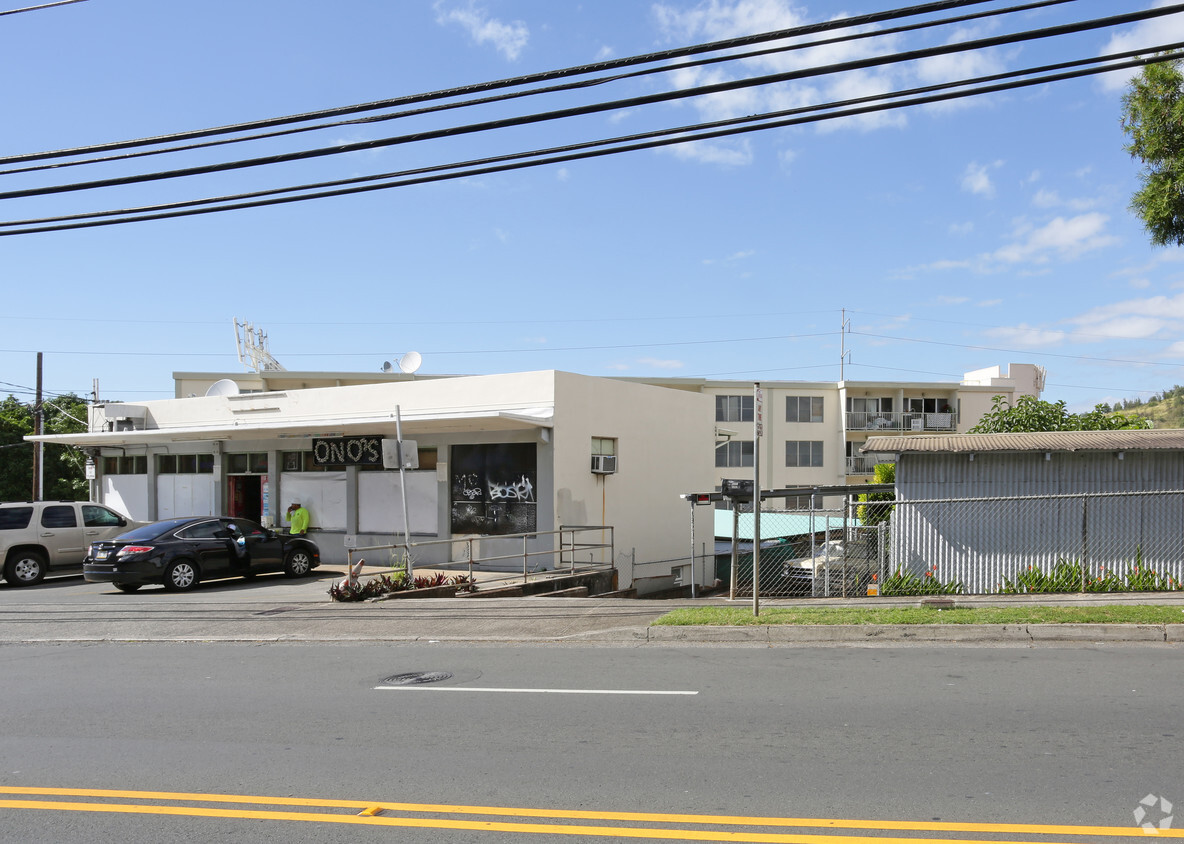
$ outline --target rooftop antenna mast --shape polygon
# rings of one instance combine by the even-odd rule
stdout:
[[[286,371],[284,367],[271,356],[268,347],[268,337],[261,329],[257,329],[248,322],[234,319],[237,352],[240,363],[256,372],[273,371]]]
[[[851,330],[851,325],[850,321],[845,314],[845,307],[841,311],[841,345],[840,368],[840,382],[845,381],[845,364],[849,362],[850,352],[846,348],[845,342],[846,336]]]

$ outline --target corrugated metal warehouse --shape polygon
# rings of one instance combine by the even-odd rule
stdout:
[[[1108,577],[1127,583],[1151,581],[1149,571],[1164,585],[1184,579],[1184,430],[1096,431],[869,438],[865,451],[895,454],[898,503],[892,517],[890,556],[893,569],[962,585],[966,592],[1024,591],[1025,573],[1080,572],[1080,589],[1084,591]]]

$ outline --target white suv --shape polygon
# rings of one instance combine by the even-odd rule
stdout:
[[[0,558],[3,562],[3,576],[13,587],[38,583],[49,573],[68,573],[81,570],[82,561],[91,542],[114,537],[139,524],[99,503],[51,501],[0,503]]]

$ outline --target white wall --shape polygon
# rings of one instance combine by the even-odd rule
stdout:
[[[151,521],[148,505],[148,490],[147,475],[102,475],[102,493],[99,500],[108,506],[126,515],[131,519],[137,521]]]
[[[395,471],[369,471],[358,473],[359,532],[367,534],[396,534],[404,531],[403,507],[399,473]],[[438,517],[439,487],[436,470],[404,472],[407,482],[407,507],[411,533],[416,534],[439,535]]]
[[[181,517],[214,515],[214,474],[170,474],[157,475],[157,519],[162,520]]]
[[[289,502],[298,501],[310,512],[310,527],[323,530],[345,530],[347,525],[346,494],[346,472],[285,472],[280,475],[279,501],[281,514],[285,515]],[[281,515],[281,523],[285,527],[290,523]]]
[[[616,560],[624,585],[632,573],[624,565],[634,548],[639,569],[668,576],[673,568],[688,564],[691,551],[690,506],[679,494],[703,490],[714,474],[714,397],[629,382],[556,373],[555,427],[553,431],[555,524],[614,525]],[[613,437],[618,439],[618,472],[607,475],[591,473],[591,437]],[[703,542],[713,543],[713,526],[699,519],[696,552]],[[707,576],[700,571],[700,583]]]

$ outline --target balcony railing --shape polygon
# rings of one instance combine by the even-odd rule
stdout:
[[[846,461],[846,475],[873,475],[875,465],[882,463],[895,463],[893,454],[873,454],[858,456],[847,456]]]
[[[898,431],[902,432],[917,431],[955,431],[957,427],[957,414],[952,412],[936,413],[910,412],[846,412],[847,431]]]

